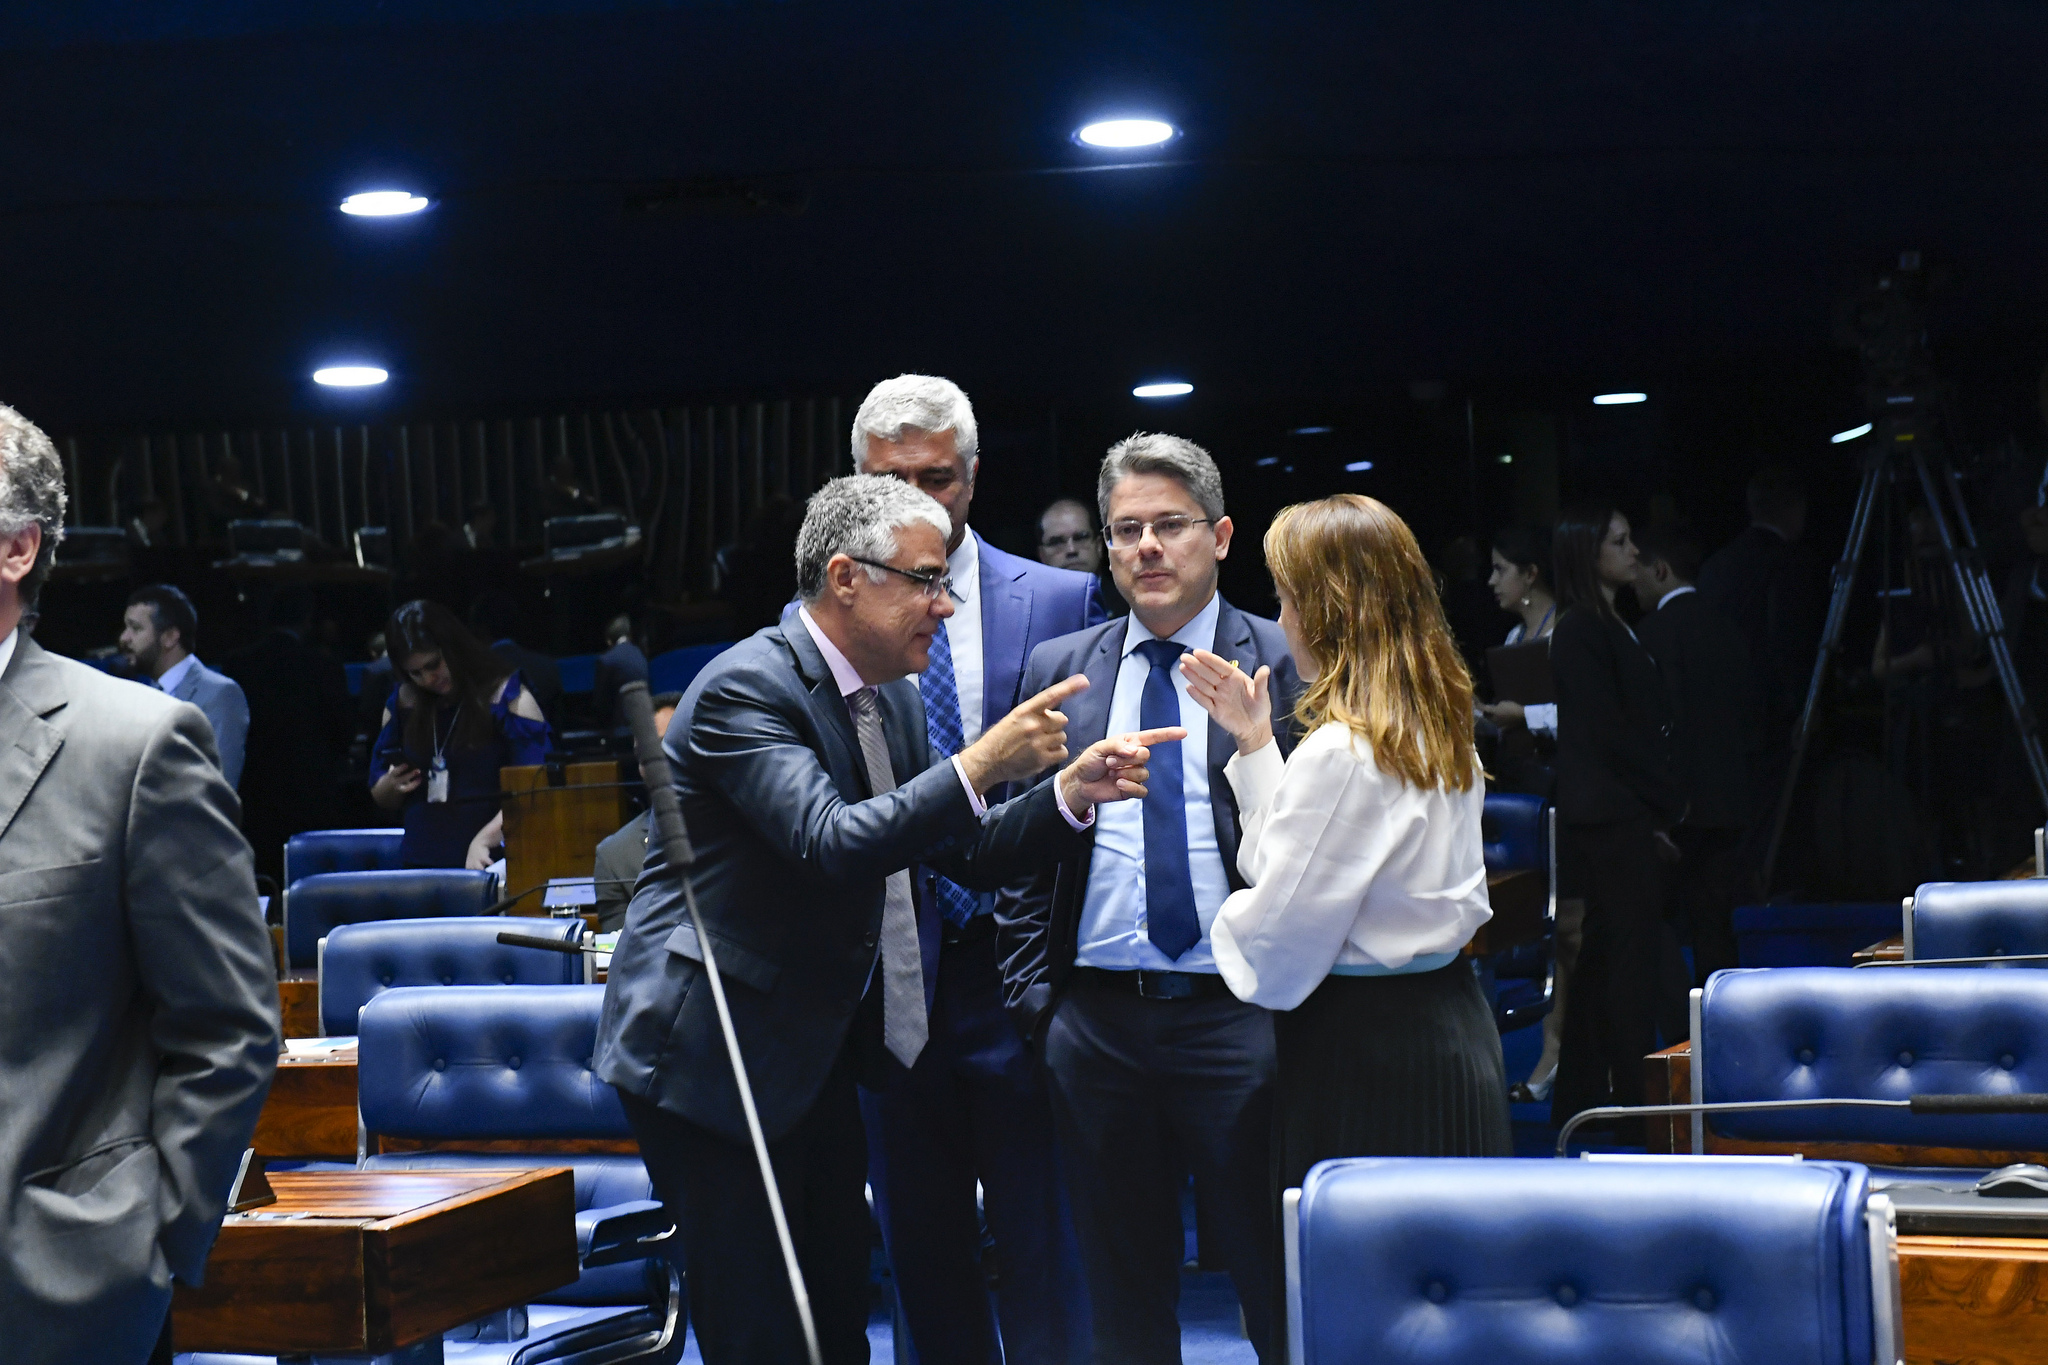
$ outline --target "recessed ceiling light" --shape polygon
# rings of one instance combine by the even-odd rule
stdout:
[[[1181,397],[1191,393],[1194,387],[1191,383],[1180,381],[1160,381],[1141,384],[1133,388],[1132,393],[1134,397],[1145,399],[1155,399]]]
[[[430,200],[406,190],[381,190],[351,194],[338,205],[341,212],[355,216],[396,216],[417,213],[428,207]]]
[[[389,376],[385,369],[373,366],[346,365],[325,367],[315,371],[311,377],[317,384],[333,387],[364,387],[385,383]]]
[[[1347,463],[1344,467],[1346,472],[1355,473],[1370,472],[1374,467],[1373,461],[1356,461]]]
[[[1836,433],[1830,439],[1832,444],[1840,444],[1852,441],[1870,433],[1873,429],[1873,425],[1869,422],[1850,429]]]
[[[1262,457],[1254,461],[1256,467],[1271,467],[1279,464],[1279,457]]]
[[[1504,453],[1498,456],[1498,463],[1505,464],[1513,464],[1514,457],[1511,453]]]
[[[1076,141],[1088,146],[1115,149],[1128,149],[1161,145],[1173,139],[1178,131],[1172,124],[1156,119],[1128,118],[1092,122],[1081,127],[1074,135]]]
[[[1311,425],[1294,428],[1290,434],[1298,436],[1306,436],[1330,433],[1334,428],[1326,425]]]
[[[1620,392],[1597,395],[1592,399],[1593,404],[1602,406],[1635,404],[1645,402],[1648,395],[1639,392]]]

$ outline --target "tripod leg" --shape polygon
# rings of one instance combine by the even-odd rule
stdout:
[[[2044,756],[2037,721],[2025,696],[2006,639],[2002,611],[1981,560],[1960,487],[1952,466],[1942,458],[1941,478],[1937,479],[1923,451],[1914,451],[1914,464],[1948,567],[1964,603],[1972,630],[1984,641],[2020,742],[2022,753],[2044,807],[2048,810],[2048,756]],[[1951,530],[1951,520],[1963,532],[1961,544]]]
[[[1817,710],[1831,660],[1839,652],[1849,604],[1882,483],[1885,461],[1881,450],[1867,461],[1843,554],[1834,567],[1830,601],[1821,640],[1805,699],[1794,731],[1786,779],[1776,807],[1762,875],[1761,893],[1768,895]]]

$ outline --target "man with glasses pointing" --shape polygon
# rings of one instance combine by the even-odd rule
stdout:
[[[1189,738],[1152,754],[1147,798],[1102,810],[1073,853],[998,897],[1008,1007],[1045,1062],[1089,1285],[1097,1359],[1125,1365],[1179,1365],[1180,1341],[1176,1312],[1183,1248],[1179,1179],[1192,1172],[1237,1289],[1251,1340],[1269,1362],[1279,1333],[1268,1135],[1275,1063],[1270,1015],[1232,995],[1219,975],[1207,935],[1226,896],[1245,885],[1236,865],[1240,823],[1224,768],[1237,746],[1191,696],[1177,661],[1187,649],[1208,649],[1252,675],[1268,665],[1274,731],[1286,753],[1296,738],[1290,720],[1302,684],[1279,626],[1230,606],[1217,591],[1219,567],[1233,540],[1219,473],[1204,449],[1179,437],[1139,433],[1109,449],[1097,485],[1112,572],[1131,615],[1042,645],[1032,656],[1024,687],[1082,672],[1091,686],[1066,704],[1070,742],[1081,743],[1143,723],[1185,725]]]
[[[887,1066],[864,1081],[860,1099],[869,1138],[870,1181],[908,1332],[920,1360],[1052,1365],[1088,1360],[1088,1311],[1077,1246],[1055,1157],[1052,1117],[1042,1078],[1005,1014],[992,897],[922,867],[914,870],[932,1042],[912,1066]],[[858,473],[891,475],[930,494],[951,518],[945,565],[953,611],[939,624],[919,686],[935,758],[970,745],[1028,695],[1019,690],[1025,663],[1035,645],[1103,620],[1094,577],[1014,557],[985,543],[967,525],[980,462],[973,407],[958,386],[943,378],[905,374],[875,386],[855,417],[850,444]],[[996,1291],[988,1293],[980,1212],[995,1245]]]

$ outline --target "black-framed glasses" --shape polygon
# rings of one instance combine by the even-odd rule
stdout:
[[[917,584],[927,600],[936,601],[943,596],[956,597],[953,580],[941,570],[925,571],[906,570],[892,565],[858,556],[848,555],[849,559],[873,569],[881,569],[908,579]]]
[[[1190,518],[1180,515],[1171,515],[1148,522],[1131,519],[1119,520],[1108,525],[1102,534],[1111,547],[1122,549],[1136,548],[1142,540],[1146,530],[1150,529],[1162,545],[1170,545],[1182,540],[1198,525],[1212,525],[1213,521],[1207,518]]]

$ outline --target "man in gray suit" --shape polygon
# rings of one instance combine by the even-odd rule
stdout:
[[[945,546],[952,522],[933,498],[891,477],[858,475],[833,481],[811,499],[795,552],[802,605],[788,622],[762,630],[712,661],[688,689],[664,743],[696,856],[688,871],[743,1052],[828,1365],[868,1361],[866,1146],[855,1086],[885,1063],[912,1066],[928,1041],[929,1017],[909,867],[921,863],[970,888],[992,887],[1073,850],[1099,804],[1142,795],[1148,743],[1179,740],[1180,728],[1104,737],[1068,764],[1060,703],[1087,684],[1068,678],[1031,697],[950,758],[934,761],[915,674],[927,668],[937,627],[952,615]],[[787,1365],[805,1353],[731,1067],[703,975],[706,952],[685,910],[682,877],[654,840],[609,975],[594,1069],[618,1090],[655,1187],[683,1230],[694,1328],[706,1365]],[[986,807],[991,789],[1065,762],[1055,775],[1018,800]]]
[[[238,787],[244,764],[250,713],[244,693],[235,681],[205,666],[196,656],[197,614],[188,597],[177,587],[159,584],[139,588],[128,597],[119,645],[141,678],[148,678],[161,691],[199,707],[212,727],[221,770],[231,787]]]
[[[169,1354],[166,1326],[172,1280],[199,1284],[239,1159],[255,1125],[279,1047],[278,997],[270,943],[257,902],[249,847],[236,828],[237,798],[219,773],[212,732],[198,709],[43,651],[22,628],[62,536],[65,496],[60,458],[47,437],[13,410],[0,406],[0,900],[6,928],[0,943],[0,1293],[1,1355],[12,1365],[134,1365]]]

